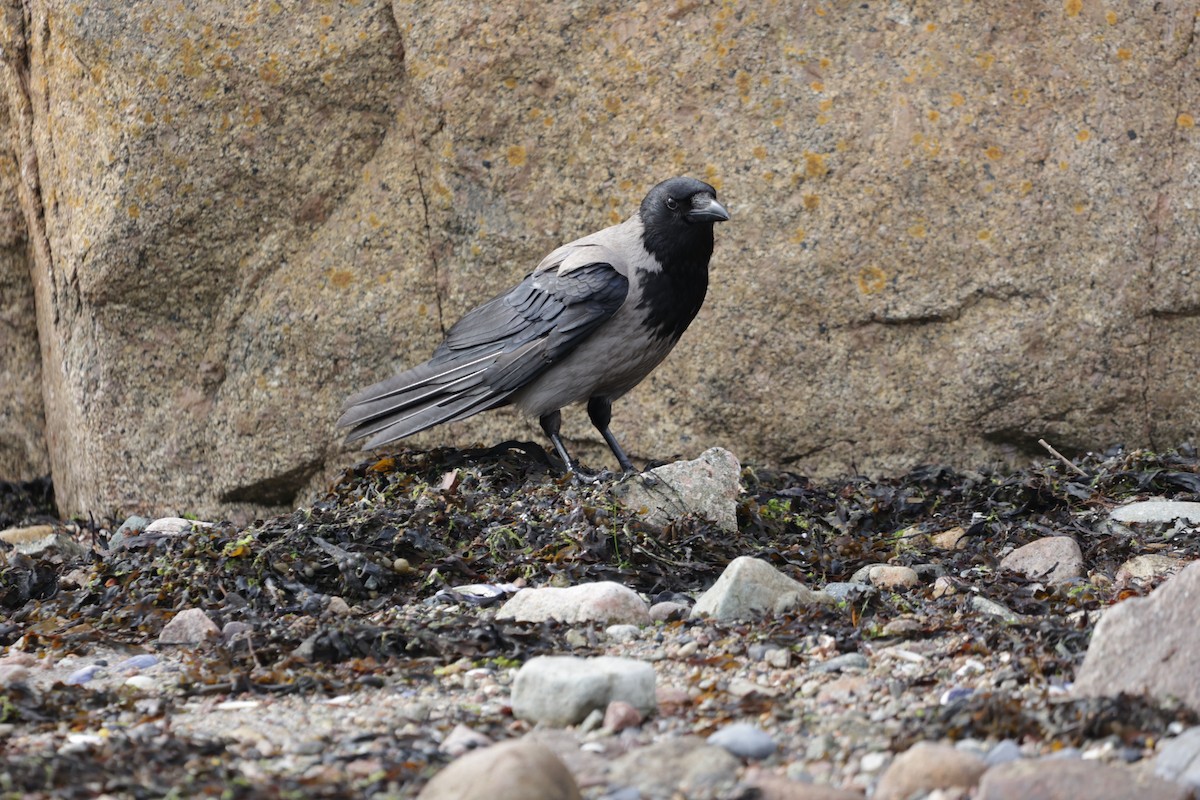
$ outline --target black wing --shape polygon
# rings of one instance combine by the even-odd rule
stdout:
[[[629,281],[609,263],[590,262],[560,274],[553,269],[529,274],[517,287],[468,313],[452,327],[429,361],[372,386],[348,399],[338,426],[351,427],[347,441],[366,439],[364,449],[374,448],[442,423],[454,421],[507,404],[515,393],[580,344],[596,328],[611,317],[626,299]]]

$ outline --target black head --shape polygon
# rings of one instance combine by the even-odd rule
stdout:
[[[640,215],[644,228],[643,237],[647,250],[654,254],[660,263],[669,269],[682,260],[690,264],[700,260],[705,268],[713,250],[713,223],[730,219],[727,209],[716,200],[716,191],[711,185],[689,177],[675,177],[662,182],[651,189],[640,205]]]
[[[716,191],[711,185],[689,177],[675,177],[662,182],[652,188],[641,203],[640,212],[644,225],[686,230],[686,226],[701,224],[711,229],[711,223],[730,219],[729,212],[716,200]]]
[[[639,215],[643,225],[643,245],[662,267],[661,272],[649,271],[642,275],[640,290],[643,298],[638,307],[650,309],[649,320],[659,335],[677,340],[699,310],[707,290],[709,262],[714,246],[713,224],[730,218],[727,209],[717,201],[715,189],[708,184],[689,177],[676,177],[663,182],[651,189],[642,202]]]

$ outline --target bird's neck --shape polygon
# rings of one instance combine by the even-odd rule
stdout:
[[[655,241],[653,235],[644,235],[643,244],[661,266],[659,271],[647,271],[640,276],[641,301],[639,307],[647,310],[647,321],[661,338],[677,340],[695,317],[705,298],[708,282],[708,267],[713,249],[713,232],[711,223],[690,228],[686,237],[674,237],[669,241]]]

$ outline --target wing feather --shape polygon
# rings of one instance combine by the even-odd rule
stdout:
[[[348,399],[338,426],[349,427],[348,441],[367,439],[363,449],[374,448],[442,423],[456,421],[508,403],[512,395],[568,353],[616,312],[628,294],[628,279],[609,260],[580,263],[579,255],[608,255],[604,248],[588,245],[578,251],[560,247],[560,262],[541,265],[517,286],[468,313],[452,327],[429,361],[367,388]]]

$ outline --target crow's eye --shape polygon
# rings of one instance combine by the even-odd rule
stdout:
[[[665,202],[666,205],[669,210],[674,211],[678,209],[678,203],[674,198],[668,197]]]

